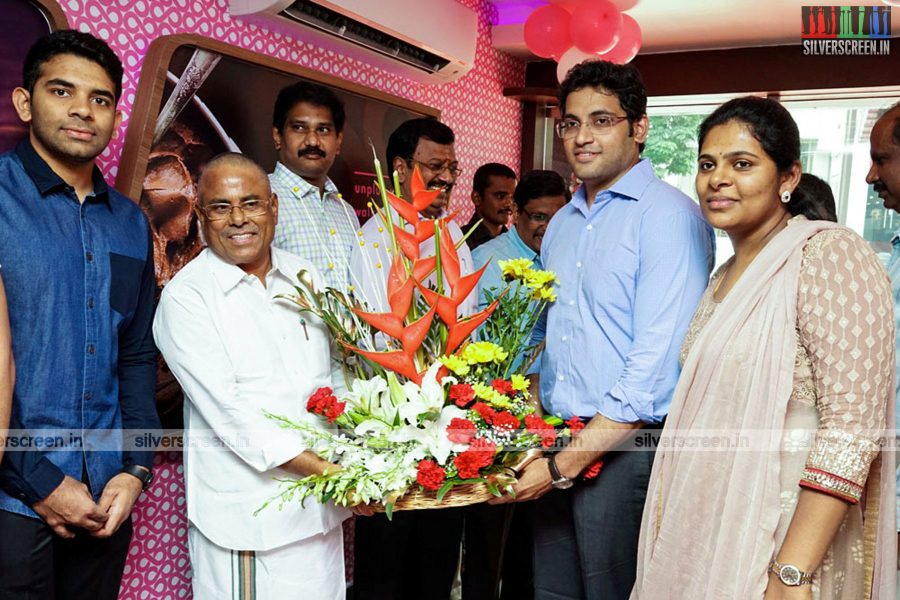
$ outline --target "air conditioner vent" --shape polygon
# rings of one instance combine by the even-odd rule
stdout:
[[[325,33],[351,41],[373,51],[429,73],[436,73],[448,65],[450,61],[342,14],[307,0],[297,0],[278,14],[282,17],[314,28]]]

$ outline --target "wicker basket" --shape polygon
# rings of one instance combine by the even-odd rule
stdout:
[[[482,483],[456,485],[445,494],[441,502],[436,499],[437,491],[414,489],[395,501],[392,511],[434,509],[450,508],[470,505],[484,502],[494,497],[488,489],[487,485]],[[375,512],[385,512],[385,506],[379,503],[370,505]]]

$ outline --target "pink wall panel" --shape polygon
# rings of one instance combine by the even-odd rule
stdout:
[[[143,59],[150,43],[157,37],[179,33],[196,33],[340,77],[440,109],[443,119],[457,134],[456,153],[465,172],[451,200],[451,210],[459,210],[462,223],[472,214],[469,199],[473,171],[484,162],[503,162],[517,170],[520,158],[521,104],[502,96],[502,88],[524,84],[524,64],[490,47],[491,24],[496,20],[496,10],[486,0],[458,0],[479,14],[478,42],[475,68],[455,83],[439,86],[421,84],[294,39],[241,23],[227,16],[225,0],[59,0],[72,28],[90,32],[108,41],[125,64],[125,81],[120,107],[124,113],[123,128],[127,127]],[[140,501],[134,516],[135,534],[119,598],[130,600],[157,600],[191,597],[189,566],[186,545],[183,469],[179,453],[167,452],[156,456],[156,482]],[[114,179],[125,135],[120,135],[99,158],[102,169]]]

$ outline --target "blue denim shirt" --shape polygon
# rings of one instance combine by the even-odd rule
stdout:
[[[148,430],[160,428],[154,402],[156,358],[151,329],[154,307],[155,283],[149,224],[137,204],[108,187],[98,169],[94,170],[94,191],[81,205],[74,191],[45,163],[26,139],[13,151],[0,156],[0,264],[7,295],[13,348],[17,371],[10,428],[50,439],[52,447],[7,448],[0,470],[0,509],[34,517],[29,506],[52,493],[66,475],[87,482],[96,500],[106,484],[127,463],[152,466],[152,452],[127,449],[122,430]]]
[[[545,268],[558,274],[557,301],[551,304],[536,329],[533,341],[546,340],[540,371],[541,402],[549,413],[590,418],[599,413],[616,422],[660,422],[667,414],[679,372],[678,357],[681,344],[706,285],[714,259],[713,230],[702,216],[699,206],[681,192],[655,177],[650,162],[644,158],[607,190],[600,191],[588,207],[583,186],[551,220],[542,243],[541,254]]]

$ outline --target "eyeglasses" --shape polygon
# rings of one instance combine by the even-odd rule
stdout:
[[[237,204],[233,204],[225,202],[215,202],[199,208],[210,221],[219,221],[229,219],[233,210],[240,209],[242,213],[245,217],[255,217],[265,214],[270,202],[259,199],[246,199]]]
[[[448,171],[452,177],[457,178],[461,175],[462,171],[457,162],[437,162],[427,163],[419,161],[409,156],[406,161],[415,163],[435,173],[440,173],[444,171]]]
[[[547,223],[551,218],[551,216],[544,213],[538,213],[540,212],[533,213],[528,211],[524,209],[521,209],[524,214],[529,218],[529,220],[535,223]]]
[[[629,117],[623,116],[608,115],[604,114],[592,118],[587,124],[590,132],[595,135],[603,135],[608,134],[612,127]],[[566,119],[556,124],[556,132],[559,137],[565,140],[575,138],[581,130],[583,124],[579,121],[575,119]]]

